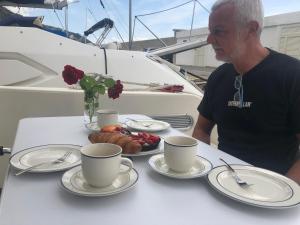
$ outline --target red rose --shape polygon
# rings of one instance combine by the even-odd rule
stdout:
[[[81,70],[75,68],[75,72],[76,76],[78,79],[79,80],[83,78],[84,74],[85,73]]]
[[[84,75],[84,72],[75,68],[75,67],[68,65],[67,64],[64,68],[64,71],[62,73],[63,78],[66,83],[70,85],[75,84],[79,81],[78,80],[82,79]]]
[[[113,87],[108,88],[108,96],[109,98],[113,98],[114,99],[119,98],[119,97],[123,90],[123,85],[122,85],[120,80],[117,80]]]

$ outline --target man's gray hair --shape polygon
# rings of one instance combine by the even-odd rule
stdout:
[[[259,26],[258,31],[258,36],[260,36],[263,27],[263,23],[264,15],[263,8],[261,0],[217,0],[212,7],[211,11],[213,12],[222,5],[227,3],[231,3],[235,6],[236,12],[236,18],[238,25],[245,25],[249,22],[251,21],[255,21],[257,22]]]

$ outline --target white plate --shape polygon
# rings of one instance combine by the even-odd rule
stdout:
[[[165,161],[163,153],[158,155],[155,155],[150,158],[148,162],[151,167],[157,172],[163,175],[174,178],[181,179],[190,179],[204,176],[212,169],[212,165],[211,162],[206,159],[199,156],[197,156],[195,161],[192,167],[189,171],[184,173],[180,173],[170,170]]]
[[[121,174],[115,179],[111,185],[107,187],[99,188],[93,187],[87,184],[82,174],[81,165],[71,169],[65,172],[62,177],[61,182],[63,188],[73,194],[81,196],[96,197],[107,196],[117,194],[125,191],[131,188],[137,183],[138,179],[138,172],[134,169],[125,174]],[[125,170],[127,166],[121,164],[121,170]]]
[[[162,142],[160,142],[157,148],[152,150],[144,151],[139,152],[134,154],[122,154],[122,156],[131,157],[142,156],[146,156],[151,155],[158,154],[163,152],[163,148],[162,144],[163,146]]]
[[[125,123],[129,128],[142,131],[153,132],[162,131],[168,129],[170,126],[170,124],[166,122],[157,120],[140,120],[132,121],[130,120]]]
[[[264,169],[251,166],[233,165],[231,166],[236,170],[239,177],[252,185],[243,187],[237,184],[230,171],[226,166],[215,167],[208,175],[208,181],[216,190],[232,199],[255,206],[266,208],[284,208],[296,206],[300,203],[300,186],[290,179],[277,173]]]
[[[64,144],[51,144],[49,145],[37,146],[26,149],[19,152],[13,155],[10,159],[10,164],[15,168],[21,170],[26,169],[29,167],[45,162],[50,162],[55,160],[63,156],[67,152],[72,151],[71,155],[62,163],[53,164],[47,163],[27,172],[35,173],[52,172],[65,170],[78,165],[82,162],[81,161],[80,150],[81,146]]]

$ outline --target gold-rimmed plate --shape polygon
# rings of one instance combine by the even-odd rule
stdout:
[[[41,163],[46,163],[27,172],[36,173],[40,173],[62,171],[71,168],[80,164],[81,162],[80,150],[81,146],[68,144],[50,144],[48,145],[36,146],[22,150],[11,156],[10,161],[10,165],[19,170],[24,170],[28,168]],[[50,163],[66,154],[68,152],[72,153],[67,157],[65,161],[61,163]]]
[[[232,172],[225,166],[220,166],[213,169],[208,175],[208,180],[211,186],[219,192],[230,198],[231,198],[240,202],[255,206],[266,208],[275,208],[279,209],[292,207],[300,204],[300,186],[292,180],[275,172],[264,169],[251,166],[233,165],[232,166],[240,178],[248,183],[249,185],[242,186],[237,183],[232,175]]]

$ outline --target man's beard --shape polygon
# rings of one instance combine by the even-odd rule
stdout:
[[[232,61],[232,54],[234,53],[232,53],[229,55],[223,55],[219,56],[217,52],[216,51],[216,50],[215,51],[216,57],[217,60],[220,61],[227,63],[231,63]],[[217,46],[213,46],[214,50],[215,48],[217,49],[219,47]]]
[[[241,55],[242,56],[244,45],[242,45],[241,38],[241,33],[239,32],[238,31],[237,36],[235,41],[236,43],[233,47],[233,51],[228,55],[224,55],[223,57],[219,57],[219,59],[216,51],[216,59],[220,61],[222,61],[226,63],[232,63],[236,59],[240,59]],[[214,49],[218,49],[220,47],[219,46],[213,46]]]

